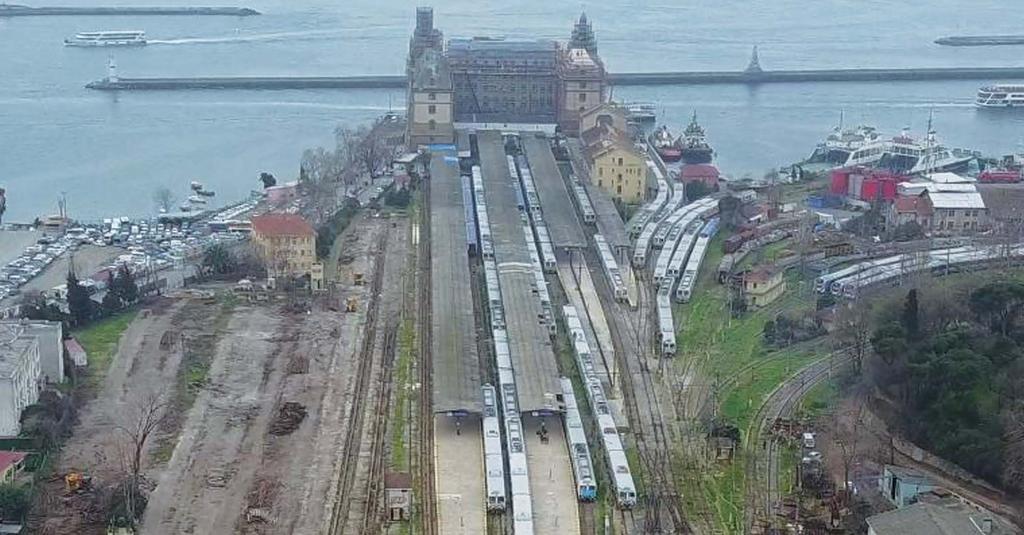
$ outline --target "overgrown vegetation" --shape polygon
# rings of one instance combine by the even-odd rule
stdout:
[[[866,379],[896,406],[900,425],[912,440],[982,477],[1015,491],[1024,490],[1024,444],[1019,438],[1024,432],[1024,312],[1024,282],[1010,280],[988,282],[980,287],[925,291],[910,290],[901,302],[891,302],[877,312],[871,341],[875,351],[869,358]]]
[[[322,260],[330,255],[332,245],[334,244],[335,240],[347,227],[358,211],[359,205],[355,199],[346,198],[340,208],[322,225],[317,229],[316,246],[316,252],[317,258]]]

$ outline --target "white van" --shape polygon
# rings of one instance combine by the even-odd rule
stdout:
[[[816,446],[815,435],[812,433],[806,433],[806,432],[802,434],[802,439],[803,447],[807,449],[814,449]]]

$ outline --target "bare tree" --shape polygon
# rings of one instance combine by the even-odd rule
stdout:
[[[176,199],[173,193],[169,188],[163,186],[154,191],[153,196],[153,200],[159,210],[163,212],[170,212]]]
[[[849,490],[850,474],[851,468],[859,458],[859,444],[860,436],[863,431],[863,415],[864,403],[863,399],[856,399],[854,407],[847,411],[837,411],[834,418],[835,443],[839,448],[844,471],[844,489]]]
[[[119,430],[124,434],[130,447],[127,456],[126,462],[129,473],[132,477],[137,478],[141,472],[143,455],[147,441],[151,436],[167,418],[167,403],[162,400],[160,396],[154,393],[147,396],[130,411],[125,424],[117,426]]]
[[[865,357],[870,349],[870,342],[872,322],[871,309],[867,300],[856,300],[840,306],[837,320],[836,339],[840,347],[847,347],[852,353],[854,371],[859,374],[862,370]]]

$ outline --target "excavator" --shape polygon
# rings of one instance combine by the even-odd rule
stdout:
[[[65,475],[66,491],[68,495],[76,493],[90,488],[92,479],[91,476],[87,476],[79,472],[70,472]]]

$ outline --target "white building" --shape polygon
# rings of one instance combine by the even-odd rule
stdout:
[[[7,437],[16,436],[20,430],[20,417],[23,410],[37,401],[42,377],[40,346],[40,338],[27,332],[26,327],[17,323],[0,324],[0,436]]]
[[[5,323],[17,323],[24,327],[26,336],[34,336],[39,340],[40,363],[44,382],[59,383],[64,381],[64,367],[63,326],[61,322],[21,320],[18,322],[1,322]]]

